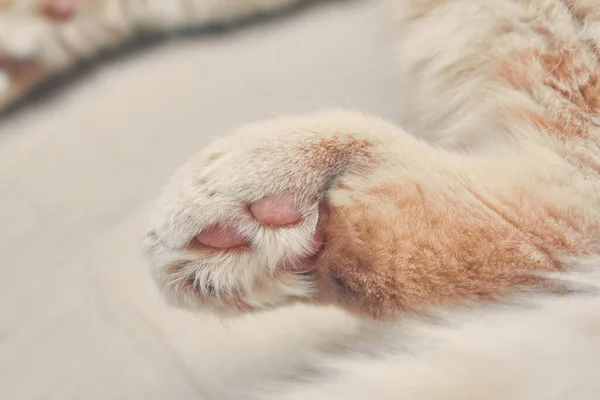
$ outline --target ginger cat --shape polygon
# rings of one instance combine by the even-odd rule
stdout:
[[[64,0],[0,0],[0,111],[9,107],[36,87],[38,83],[69,70],[83,61],[133,40],[144,34],[166,34],[182,30],[217,26],[293,6],[302,0]]]
[[[335,110],[304,117],[291,117],[250,125],[206,147],[173,177],[158,200],[144,244],[152,274],[169,303],[192,310],[206,310],[222,315],[246,314],[296,303],[333,306],[355,315],[363,328],[357,333],[331,344],[336,350],[315,347],[291,355],[280,375],[267,376],[252,387],[214,396],[218,398],[269,399],[505,399],[530,400],[597,399],[600,394],[600,21],[600,3],[594,0],[385,0],[398,33],[399,69],[410,97],[402,127],[356,112]],[[1,17],[0,46],[4,61],[2,94],[7,105],[43,77],[145,30],[170,30],[234,20],[296,4],[294,0],[113,0],[22,2],[13,0]]]
[[[355,112],[329,111],[306,117],[290,117],[247,126],[207,147],[177,174],[162,195],[146,242],[155,277],[171,302],[192,309],[210,308],[220,312],[260,310],[298,301],[334,305],[366,318],[391,319],[440,306],[457,306],[495,300],[523,290],[562,293],[568,288],[546,275],[568,270],[580,260],[600,254],[600,83],[599,52],[600,6],[585,1],[569,4],[556,0],[509,1],[505,2],[464,0],[412,1],[389,1],[401,36],[397,46],[411,99],[405,125],[430,140],[425,141],[390,123]]]
[[[319,355],[308,359],[292,353],[286,377],[268,375],[260,384],[263,390],[241,389],[229,398],[284,399],[597,399],[600,394],[600,85],[600,3],[594,0],[386,0],[399,34],[397,44],[401,72],[410,96],[403,128],[361,113],[336,110],[305,117],[291,117],[250,125],[206,147],[173,178],[160,197],[145,243],[152,274],[170,303],[192,310],[208,310],[224,315],[265,310],[296,302],[338,307],[358,316],[365,331],[334,344],[345,350],[297,350]]]

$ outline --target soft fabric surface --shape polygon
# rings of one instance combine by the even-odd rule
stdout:
[[[0,399],[128,399],[206,399],[212,396],[200,388],[223,385],[235,374],[248,376],[276,364],[278,354],[297,348],[318,330],[344,330],[348,323],[343,316],[328,310],[285,310],[224,324],[210,317],[194,316],[165,307],[148,276],[138,248],[145,221],[147,204],[167,176],[211,137],[223,134],[243,123],[283,113],[303,113],[331,106],[350,107],[398,121],[400,105],[392,101],[400,90],[393,76],[393,57],[375,8],[355,2],[320,5],[268,23],[217,36],[190,38],[124,57],[81,78],[56,95],[26,107],[0,122],[0,270]],[[287,338],[272,345],[273,365],[253,364],[253,348],[258,353],[280,336]]]

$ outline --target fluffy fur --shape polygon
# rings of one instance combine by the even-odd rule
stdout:
[[[323,304],[333,304],[366,318],[385,319],[438,306],[493,299],[525,288],[565,292],[561,285],[544,277],[544,273],[564,271],[567,260],[599,253],[600,182],[596,114],[598,57],[593,46],[582,40],[581,27],[567,6],[557,1],[506,2],[467,1],[392,2],[402,35],[398,45],[409,87],[415,92],[407,124],[440,139],[426,142],[374,117],[343,111],[330,111],[307,117],[291,117],[249,126],[207,147],[175,176],[159,202],[147,244],[155,276],[173,303],[193,309],[211,307],[225,312],[240,300],[254,308],[267,308],[299,300]],[[260,199],[290,192],[303,219],[298,225],[276,228],[258,222],[246,208]],[[231,226],[251,242],[251,249],[216,250],[199,246],[194,236],[216,225]],[[322,226],[327,242],[325,251],[305,267],[308,274],[298,275],[278,267],[299,260],[308,252],[317,224]],[[471,13],[468,28],[462,18],[466,9]]]
[[[596,263],[594,272],[586,274],[583,279],[592,293],[574,295],[567,298],[544,296],[513,299],[512,303],[436,312],[430,319],[410,318],[390,326],[372,326],[357,336],[338,341],[346,348],[321,350],[312,360],[302,360],[313,369],[308,373],[302,368],[286,372],[295,378],[287,381],[281,377],[248,396],[235,394],[231,398],[252,398],[286,400],[383,399],[506,400],[562,400],[569,399],[588,400],[597,399],[600,392],[600,384],[597,379],[600,362],[600,298],[597,293],[600,282]],[[580,276],[571,276],[579,282]]]
[[[210,310],[221,315],[270,309],[298,302],[337,307],[355,316],[363,328],[344,337],[333,336],[324,350],[308,343],[302,351],[291,352],[281,373],[261,375],[251,387],[232,386],[214,398],[340,399],[597,399],[600,364],[600,149],[599,144],[600,82],[600,4],[593,0],[387,0],[397,30],[399,63],[410,96],[403,128],[357,112],[329,111],[306,117],[290,117],[248,126],[208,146],[173,177],[158,201],[145,242],[152,274],[170,303],[193,310]],[[15,26],[0,36],[6,55],[33,54],[31,48],[45,49],[32,59],[50,71],[142,29],[171,29],[197,23],[211,23],[278,9],[295,1],[147,1],[127,14],[114,7],[138,2],[108,1],[86,2],[86,8],[66,25],[52,24],[51,34],[27,42]],[[291,195],[302,218],[298,224],[280,227],[260,223],[248,210],[254,202],[284,193]],[[233,228],[249,241],[247,246],[227,249],[209,248],[194,238],[216,226]],[[64,40],[75,25],[107,35],[82,45]],[[16,11],[1,16],[14,25],[17,15],[46,27],[47,15]],[[315,232],[325,234],[325,247],[317,256],[307,259]],[[65,58],[56,57],[49,49],[69,49]],[[98,25],[108,21],[116,28],[105,30]],[[184,12],[192,3],[198,13]]]
[[[98,54],[128,42],[144,34],[164,34],[191,28],[201,28],[229,23],[244,18],[280,10],[300,2],[300,0],[0,0],[0,110],[9,106],[26,94],[43,80],[63,72]]]

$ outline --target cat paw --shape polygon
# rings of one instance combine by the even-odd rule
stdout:
[[[154,278],[170,303],[187,309],[200,310],[206,309],[226,313],[266,309],[297,301],[313,301],[317,293],[316,270],[321,256],[336,246],[326,238],[328,207],[335,196],[342,202],[343,193],[354,178],[363,176],[382,163],[385,146],[380,136],[371,136],[368,132],[372,127],[381,136],[389,126],[378,120],[365,122],[364,116],[343,112],[334,112],[302,119],[293,118],[277,120],[247,127],[228,137],[216,141],[184,166],[167,185],[158,201],[145,241],[145,249]]]
[[[83,60],[93,58],[106,49],[114,48],[144,33],[163,34],[193,27],[200,28],[204,26],[226,24],[241,18],[270,12],[290,6],[300,0],[253,0],[241,2],[228,0],[216,1],[144,0],[0,0],[0,111],[31,90],[40,81],[67,70]]]
[[[47,46],[54,31],[60,26],[68,23],[77,17],[79,0],[5,0],[0,3],[0,105],[5,105],[26,92],[50,72],[52,65],[45,60],[49,55]]]
[[[37,8],[40,14],[53,21],[59,23],[68,21],[73,18],[76,14],[79,4],[78,4],[80,0],[41,0],[37,2]]]
[[[119,2],[102,0],[0,0],[0,109],[10,104],[28,92],[40,82],[51,76],[67,70],[84,59],[96,56],[101,51],[122,42],[134,33],[134,25]]]

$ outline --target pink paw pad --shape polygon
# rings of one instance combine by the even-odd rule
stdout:
[[[49,18],[57,22],[65,22],[73,18],[77,11],[78,5],[78,0],[49,0],[43,2],[40,6],[40,12],[45,15]]]
[[[233,228],[226,226],[215,226],[204,231],[196,236],[196,240],[200,243],[206,246],[221,249],[226,249],[239,246],[245,244],[246,240],[237,233]]]
[[[290,225],[298,222],[301,217],[293,203],[287,196],[277,196],[263,199],[251,205],[250,209],[253,215],[261,222],[269,225],[280,226]]]
[[[265,224],[275,227],[281,227],[290,225],[300,222],[301,216],[289,196],[278,196],[265,198],[250,205],[250,211],[257,220]],[[210,247],[220,249],[227,249],[247,244],[247,240],[237,233],[233,227],[216,225],[204,231],[195,237],[200,244]],[[317,231],[314,236],[312,246],[312,254],[315,254],[322,248],[323,236],[321,232]]]

